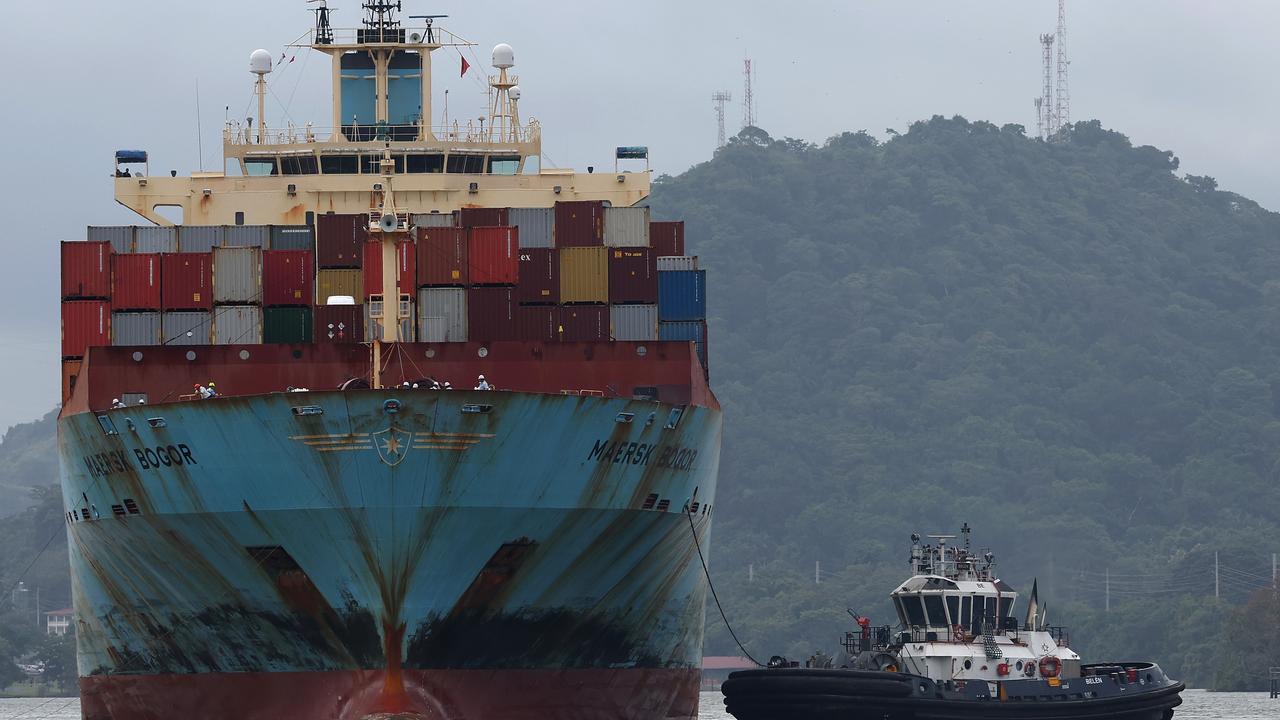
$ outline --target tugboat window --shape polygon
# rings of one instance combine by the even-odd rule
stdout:
[[[925,612],[923,604],[919,596],[907,596],[902,598],[902,602],[907,616],[907,624],[912,626],[923,627],[927,625]]]
[[[989,620],[993,622],[997,615],[997,601],[995,597],[987,597],[985,603],[985,611],[984,620]]]
[[[929,594],[924,596],[925,605],[929,618],[929,626],[944,627],[948,625],[946,614],[944,609],[942,597],[936,594]]]
[[[948,625],[955,625],[960,623],[959,601],[960,597],[953,595],[947,595],[946,600],[947,608],[949,616],[949,620]]]
[[[1012,598],[1004,596],[999,597],[999,617],[1012,617]]]
[[[965,595],[961,600],[960,624],[967,628],[972,626],[971,598]]]

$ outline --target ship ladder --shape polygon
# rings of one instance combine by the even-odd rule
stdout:
[[[985,625],[983,635],[983,645],[986,656],[990,659],[999,659],[1003,658],[1003,653],[996,643],[993,630],[989,623]]]

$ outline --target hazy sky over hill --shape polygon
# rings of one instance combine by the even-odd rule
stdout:
[[[522,114],[541,120],[548,166],[608,166],[616,144],[648,144],[657,172],[677,173],[711,156],[717,131],[710,96],[716,89],[733,92],[729,129],[736,132],[741,122],[742,59],[749,54],[757,65],[757,123],[774,135],[818,141],[843,130],[866,129],[878,136],[937,113],[1035,127],[1033,100],[1040,88],[1039,33],[1053,31],[1057,4],[1049,0],[1006,0],[970,3],[898,0],[835,0],[786,4],[743,0],[518,3],[406,0],[406,14],[448,13],[442,25],[477,43],[470,73],[460,80],[458,54],[446,49],[436,55],[437,116],[447,87],[451,116],[479,116],[484,106],[481,75],[495,42],[513,44],[523,91]],[[57,240],[82,238],[84,225],[135,223],[111,198],[111,153],[119,147],[149,150],[154,173],[198,169],[196,84],[199,80],[204,166],[220,166],[220,128],[225,117],[244,118],[252,97],[247,54],[258,46],[279,54],[311,25],[303,0],[188,2],[145,0],[112,3],[72,1],[8,6],[0,93],[6,99],[7,149],[0,208],[6,218],[5,261],[0,264],[0,297],[7,309],[0,330],[0,366],[12,380],[0,409],[0,428],[37,417],[58,400]],[[1280,188],[1269,176],[1278,149],[1274,68],[1280,66],[1280,49],[1273,41],[1280,5],[1262,0],[1205,3],[1188,0],[1077,0],[1069,3],[1072,119],[1096,118],[1140,143],[1176,151],[1184,171],[1215,176],[1222,187],[1280,208]],[[296,49],[297,60],[274,73],[267,121],[328,124],[327,59]],[[336,0],[335,26],[353,27],[359,19],[358,0]]]

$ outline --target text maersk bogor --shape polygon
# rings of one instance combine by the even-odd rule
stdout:
[[[143,448],[133,448],[132,452],[136,459],[138,467],[143,470],[167,467],[198,464],[189,447],[183,443]],[[104,477],[111,474],[133,471],[133,464],[125,450],[113,450],[85,456],[83,459],[92,477]]]

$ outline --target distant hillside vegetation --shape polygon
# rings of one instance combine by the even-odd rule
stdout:
[[[834,647],[850,606],[889,622],[887,594],[905,575],[909,533],[955,533],[967,520],[980,544],[992,546],[1004,577],[1025,592],[1036,575],[1054,622],[1072,626],[1079,649],[1120,659],[1151,657],[1197,684],[1209,684],[1223,652],[1224,610],[1270,584],[1271,553],[1280,551],[1280,217],[1202,177],[1178,177],[1176,157],[1089,122],[1077,123],[1062,143],[1027,138],[1022,127],[936,117],[882,143],[864,133],[845,133],[819,146],[747,131],[700,166],[657,182],[651,203],[659,217],[686,219],[690,248],[709,270],[711,380],[726,409],[726,426],[713,552],[713,573],[739,635],[757,656]],[[735,652],[712,607],[708,653]],[[1220,604],[1214,601],[1214,551],[1221,557]],[[1102,611],[1110,575],[1111,613]]]
[[[0,517],[18,512],[37,503],[31,489],[58,483],[58,463],[56,451],[56,421],[57,409],[38,420],[13,426],[0,439]]]

